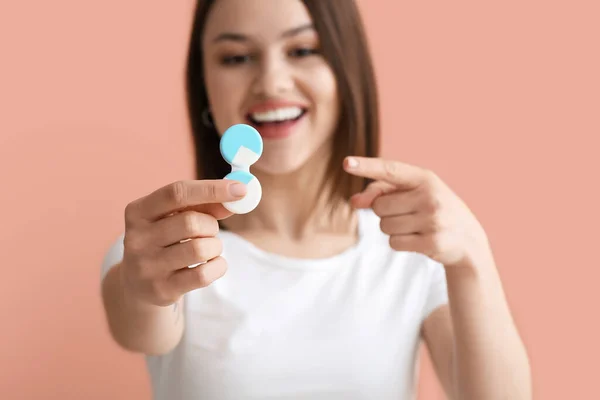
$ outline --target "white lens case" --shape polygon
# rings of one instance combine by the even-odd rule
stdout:
[[[261,157],[263,150],[263,143],[262,138],[256,129],[246,124],[236,124],[227,129],[221,138],[220,143],[220,152],[225,161],[230,164],[233,171],[223,178],[233,180],[243,183],[247,186],[247,194],[241,199],[236,201],[223,203],[224,207],[233,213],[238,214],[245,214],[250,212],[256,208],[262,197],[262,188],[260,183],[256,177],[250,173],[249,168]]]

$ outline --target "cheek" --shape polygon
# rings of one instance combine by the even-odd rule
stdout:
[[[333,72],[328,65],[324,65],[312,72],[310,83],[310,89],[316,108],[318,121],[327,122],[327,129],[332,129],[331,125],[337,122],[339,111],[339,99],[337,83]]]
[[[212,117],[216,124],[218,129],[222,131],[234,123],[238,123],[240,105],[244,96],[244,82],[239,75],[219,68],[212,67],[207,67],[205,75],[207,94]]]
[[[327,65],[323,65],[320,67],[315,69],[312,75],[313,79],[312,85],[313,89],[323,101],[333,101],[338,97],[337,92],[337,84],[334,73],[331,68]]]

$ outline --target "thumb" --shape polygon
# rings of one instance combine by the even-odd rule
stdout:
[[[384,194],[389,193],[395,190],[397,188],[395,186],[383,181],[376,181],[371,183],[366,187],[364,191],[358,193],[352,196],[350,200],[352,206],[359,209],[364,208],[370,208],[374,200],[378,197]]]

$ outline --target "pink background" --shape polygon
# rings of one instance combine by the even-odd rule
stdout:
[[[192,156],[184,106],[182,75],[193,1],[116,1],[3,1],[0,5],[0,160],[2,221],[0,231],[2,274],[0,281],[0,399],[144,399],[150,395],[143,358],[120,351],[110,340],[102,314],[99,293],[99,264],[107,246],[121,231],[124,204],[172,180],[192,177]],[[595,1],[407,2],[363,0],[362,4],[376,60],[383,101],[384,155],[434,169],[467,201],[483,223],[493,243],[501,273],[517,321],[531,355],[537,400],[600,398],[598,385],[599,329],[598,193],[600,114],[600,8]],[[421,399],[442,399],[426,360],[421,381]]]

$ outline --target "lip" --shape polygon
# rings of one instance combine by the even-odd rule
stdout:
[[[300,102],[280,100],[271,100],[263,102],[250,106],[246,114],[250,114],[258,112],[265,112],[281,108],[288,107],[298,107],[306,111],[309,107],[307,105]]]
[[[257,130],[263,139],[268,140],[284,139],[292,136],[296,130],[295,128],[305,119],[308,112],[308,107],[304,104],[299,102],[279,100],[271,100],[255,104],[249,108],[246,117],[246,121]],[[276,124],[263,124],[257,125],[250,117],[252,113],[259,112],[265,112],[286,107],[297,107],[303,110],[302,116],[298,119]]]
[[[297,130],[296,128],[302,123],[306,117],[306,112],[298,119],[276,124],[269,124],[257,126],[251,121],[247,122],[256,129],[264,140],[271,140],[284,139],[289,137],[293,135]]]
[[[246,116],[247,123],[254,127],[260,134],[263,139],[270,140],[283,139],[292,136],[296,129],[295,129],[305,118],[308,113],[308,107],[305,103],[278,99],[274,99],[254,104],[248,110]],[[268,124],[257,126],[250,117],[252,113],[259,112],[266,112],[286,107],[297,107],[303,110],[303,114],[299,119],[287,122],[276,124]]]

